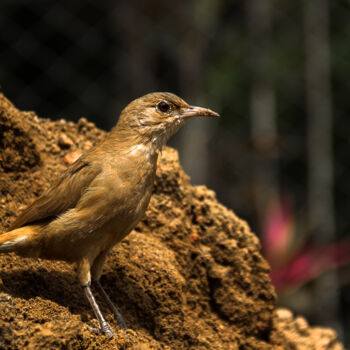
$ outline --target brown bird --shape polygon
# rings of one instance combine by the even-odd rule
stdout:
[[[95,282],[97,289],[106,302],[121,327],[126,328],[124,320],[118,310],[113,304],[100,283],[102,269],[108,252],[132,230],[143,216],[149,203],[154,183],[158,156],[167,139],[179,129],[189,118],[199,116],[219,117],[217,113],[205,108],[190,106],[182,99],[171,93],[160,92],[148,94],[133,101],[123,110],[116,125],[104,141],[84,154],[71,166],[63,174],[56,183],[31,204],[15,221],[8,232],[0,235],[0,252],[14,252],[21,256],[63,260],[77,263],[77,277],[98,320],[102,331],[109,336],[113,336],[112,330],[104,318],[90,288],[91,281]]]

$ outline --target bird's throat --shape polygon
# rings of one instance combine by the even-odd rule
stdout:
[[[131,146],[129,152],[128,152],[131,156],[140,157],[144,156],[145,157],[150,160],[155,157],[157,157],[162,150],[162,148],[165,142],[156,137],[153,137],[152,139],[147,142],[138,143],[138,144]]]

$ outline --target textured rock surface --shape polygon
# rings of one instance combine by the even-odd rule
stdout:
[[[102,308],[117,335],[112,341],[90,330],[97,324],[79,286],[75,283],[74,268],[65,263],[20,258],[10,254],[0,256],[0,348],[11,349],[112,349],[170,349],[343,349],[332,330],[310,328],[303,318],[294,318],[288,310],[275,310],[275,294],[268,277],[269,267],[261,255],[258,239],[250,230],[248,225],[216,200],[215,193],[203,186],[193,187],[181,168],[176,151],[166,147],[160,160],[154,192],[147,214],[137,228],[114,249],[106,264],[102,282],[112,299],[119,307],[131,329],[127,331],[120,331],[107,309]],[[23,208],[37,196],[82,152],[88,149],[104,137],[104,133],[83,118],[76,124],[62,120],[55,122],[37,117],[33,112],[19,112],[4,96],[0,95],[0,232],[5,230]]]

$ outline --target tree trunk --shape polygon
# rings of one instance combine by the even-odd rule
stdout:
[[[219,19],[218,17],[220,2],[214,2],[210,0],[189,2],[179,10],[178,17],[178,21],[183,29],[181,43],[178,47],[179,77],[179,83],[181,94],[192,104],[204,105],[208,102],[205,98],[205,92],[203,88],[203,79],[205,75],[204,56],[210,34]],[[177,136],[177,146],[179,150],[182,164],[187,173],[190,175],[193,184],[206,184],[209,164],[208,158],[210,155],[208,148],[208,143],[215,127],[213,121],[204,119],[196,119],[185,125],[182,132]],[[213,108],[215,106],[207,106]]]
[[[306,88],[308,123],[308,218],[309,226],[314,235],[314,241],[320,244],[327,243],[336,239],[334,214],[333,191],[333,164],[332,141],[332,112],[330,70],[330,60],[328,6],[327,0],[312,1],[304,0],[306,75]],[[338,307],[339,295],[336,271],[331,271],[321,276],[315,283],[315,302],[318,310],[317,314],[319,321],[324,320],[326,315],[328,326],[335,328],[340,332],[340,325],[338,321]]]
[[[277,130],[275,94],[271,77],[269,71],[271,56],[270,48],[271,26],[271,1],[249,0],[246,3],[247,28],[249,37],[249,50],[251,77],[250,112],[251,128],[251,136],[253,147],[252,170],[253,193],[259,228],[262,229],[267,214],[267,210],[272,202],[279,199],[278,172],[278,167]]]

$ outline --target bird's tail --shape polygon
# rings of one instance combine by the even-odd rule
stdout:
[[[0,235],[0,253],[7,252],[20,252],[30,246],[34,235],[37,231],[37,226],[26,226],[4,233]]]

